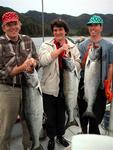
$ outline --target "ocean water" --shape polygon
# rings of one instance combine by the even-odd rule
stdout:
[[[37,49],[39,49],[40,46],[43,42],[43,38],[41,37],[35,37],[37,38],[32,38],[35,44]],[[113,42],[113,37],[103,37],[107,40]],[[75,41],[81,37],[78,36],[74,36],[69,38],[73,39]],[[52,37],[44,37],[44,41],[54,38]],[[88,37],[83,37],[86,38]]]

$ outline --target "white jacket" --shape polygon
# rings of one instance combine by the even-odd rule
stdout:
[[[54,60],[51,56],[51,52],[55,50],[56,49],[56,45],[54,43],[54,39],[52,39],[52,40],[44,42],[41,46],[39,52],[39,57],[40,65],[43,66],[43,72],[42,76],[41,85],[43,93],[55,96],[56,97],[58,96],[59,90],[59,81],[60,83],[59,68],[58,57],[55,59]],[[70,40],[66,39],[67,40],[67,44],[70,46],[70,50],[72,54],[74,57],[74,61],[76,66],[79,72],[80,68],[80,56],[79,51],[75,44],[73,44]]]

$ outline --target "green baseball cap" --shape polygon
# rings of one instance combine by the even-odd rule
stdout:
[[[89,20],[87,24],[87,25],[94,24],[103,24],[104,23],[102,18],[100,16],[94,15],[89,19]]]

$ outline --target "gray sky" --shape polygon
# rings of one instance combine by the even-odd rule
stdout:
[[[43,0],[44,4],[44,12],[50,13],[65,14],[76,16],[78,16],[84,13],[91,14],[97,13],[108,14],[113,14],[113,0]],[[30,10],[42,11],[42,0],[0,0],[0,6],[2,6],[9,7],[21,13],[22,12],[24,13]]]

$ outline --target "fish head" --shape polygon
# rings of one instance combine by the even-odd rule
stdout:
[[[91,47],[89,54],[89,58],[93,61],[97,61],[95,60],[100,61],[101,58],[102,48],[99,44],[98,46],[95,46]]]
[[[36,87],[39,83],[38,75],[35,69],[33,72],[33,73],[24,72],[23,74],[26,85],[30,87]]]
[[[71,58],[67,57],[63,57],[62,60],[63,68],[68,71],[72,72],[75,67],[75,66]]]
[[[72,72],[75,67],[72,57],[72,55],[70,51],[69,51],[67,55],[66,53],[66,55],[62,57],[62,60],[63,68],[68,71]]]

